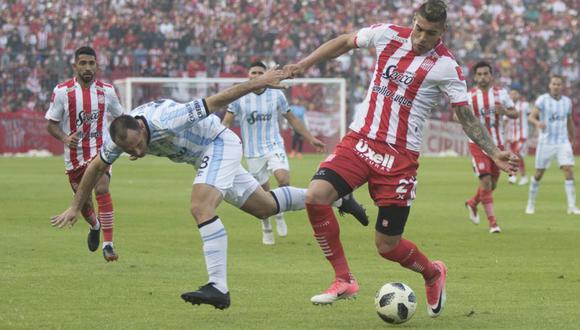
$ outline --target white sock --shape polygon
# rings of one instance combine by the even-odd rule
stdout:
[[[272,233],[272,226],[270,220],[270,218],[266,218],[261,220],[262,226],[262,231],[266,233]]]
[[[536,181],[535,177],[532,177],[531,180],[529,190],[529,195],[528,204],[531,205],[535,205],[537,195],[539,187],[539,181]]]
[[[575,189],[574,180],[565,180],[565,189],[567,197],[568,205],[569,208],[575,208],[576,206],[576,196]]]
[[[291,186],[285,186],[274,189],[270,191],[278,202],[279,209],[279,213],[287,211],[292,211],[301,210],[305,208],[305,197],[307,189],[293,187]]]
[[[275,217],[277,222],[283,222],[284,220],[284,214],[285,213],[281,212],[275,215]]]
[[[104,241],[102,245],[103,248],[107,247],[105,246],[109,246],[113,247],[113,242],[109,241]]]
[[[216,216],[211,220],[201,225],[199,229],[203,244],[203,249],[209,278],[208,282],[213,282],[216,288],[223,293],[228,293],[227,280],[227,233],[220,219]]]
[[[98,218],[97,218],[95,222],[95,225],[90,227],[92,228],[90,229],[95,230],[99,230],[101,226],[100,227],[100,222]]]

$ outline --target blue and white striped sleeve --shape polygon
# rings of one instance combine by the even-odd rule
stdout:
[[[283,92],[282,91],[278,91],[278,98],[277,102],[279,111],[283,114],[287,113],[291,110],[288,103],[286,98]]]
[[[157,109],[162,112],[159,116],[159,122],[162,128],[177,132],[193,127],[196,123],[210,115],[206,105],[205,99],[198,99],[187,103],[179,103],[169,100],[164,101]]]
[[[534,104],[540,111],[543,111],[545,107],[544,108],[545,99],[545,95],[540,95],[537,99]]]
[[[119,157],[123,152],[110,138],[108,134],[106,134],[100,152],[100,157],[105,163],[110,165],[119,158]]]
[[[227,108],[227,111],[235,115],[237,115],[239,111],[240,107],[240,101],[239,99],[229,104]]]

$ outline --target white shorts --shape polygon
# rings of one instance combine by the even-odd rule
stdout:
[[[243,206],[251,194],[259,187],[259,183],[245,170],[241,164],[242,152],[242,145],[240,140],[236,134],[229,130],[226,130],[214,140],[200,158],[200,163],[197,169],[197,174],[193,184],[207,184],[214,187],[221,192],[225,201],[235,206],[239,207]]]
[[[572,149],[570,142],[562,144],[545,144],[539,143],[536,150],[535,167],[538,169],[545,169],[549,167],[553,158],[557,158],[559,166],[567,166],[574,165],[575,161]]]
[[[278,149],[267,154],[261,157],[251,158],[246,158],[248,169],[251,175],[256,178],[260,185],[262,185],[266,183],[274,172],[281,169],[284,170],[289,171],[289,166],[288,159],[286,155],[285,151]]]

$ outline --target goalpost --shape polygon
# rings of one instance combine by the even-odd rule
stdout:
[[[312,133],[323,140],[327,145],[327,152],[331,151],[334,147],[346,133],[347,124],[346,82],[345,78],[299,78],[282,82],[289,86],[284,92],[290,106],[301,106],[306,108],[305,117],[307,126]],[[215,94],[234,84],[248,80],[244,78],[176,78],[154,77],[130,77],[114,81],[122,103],[126,110],[129,111],[138,105],[158,99],[167,98],[182,102]],[[291,143],[291,129],[280,130],[285,138],[287,149]],[[305,151],[310,151],[308,143],[304,143]],[[225,108],[216,114],[223,117]]]

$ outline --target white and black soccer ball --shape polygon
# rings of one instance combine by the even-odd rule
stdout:
[[[401,283],[387,283],[378,290],[375,297],[375,305],[377,313],[382,320],[388,323],[395,324],[403,323],[411,319],[417,309],[416,296],[413,290],[405,284]]]

